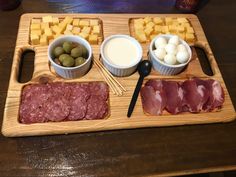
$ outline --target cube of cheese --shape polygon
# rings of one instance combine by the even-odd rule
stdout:
[[[168,26],[162,26],[162,33],[169,33],[169,30]]]
[[[137,40],[142,43],[146,42],[147,40],[147,38],[144,32],[137,32],[136,35]]]
[[[161,33],[162,31],[162,26],[160,25],[155,25],[154,29],[154,33],[157,34]]]
[[[174,25],[169,25],[168,28],[171,33],[175,33],[177,31],[177,27]]]
[[[41,28],[44,33],[45,28],[50,28],[49,23],[47,22],[42,22],[41,24]]]
[[[39,29],[40,30],[31,30],[31,34],[35,34],[40,36],[42,33],[43,32]]]
[[[67,24],[66,29],[66,31],[72,31],[73,27],[73,25]]]
[[[179,25],[177,29],[177,31],[181,33],[185,31],[185,28],[181,25]]]
[[[185,37],[187,42],[194,42],[195,37],[194,36],[192,33],[186,33]]]
[[[67,24],[72,24],[73,18],[72,17],[66,16],[64,20],[62,21]]]
[[[144,19],[144,23],[147,24],[152,21],[152,18],[150,17],[145,17]]]
[[[71,31],[67,30],[65,30],[64,33],[66,35],[73,35],[73,33]]]
[[[42,20],[44,23],[48,23],[52,24],[53,20],[51,19],[54,17],[50,16],[44,16],[43,18],[42,16]]]
[[[150,40],[152,40],[158,35],[154,34],[152,35],[150,35]]]
[[[92,34],[100,34],[100,27],[98,26],[93,26]]]
[[[33,34],[30,35],[30,40],[32,45],[38,45],[40,43],[39,39],[39,35]]]
[[[31,30],[40,30],[41,29],[40,24],[41,23],[34,23],[36,24],[31,24],[30,27]]]
[[[73,27],[72,32],[73,34],[78,35],[80,33],[81,29],[78,27]]]
[[[59,23],[59,19],[57,17],[53,17],[52,19],[52,23],[55,25],[58,25]]]
[[[144,28],[143,24],[137,23],[134,24],[134,28],[135,30],[139,29],[143,29]]]
[[[48,40],[46,35],[41,35],[40,40],[40,45],[48,45]]]
[[[61,28],[62,32],[65,31],[67,24],[67,23],[63,21],[61,22],[60,22],[58,26]]]
[[[148,36],[153,32],[153,28],[146,28],[144,31],[146,35],[147,36]]]
[[[177,32],[176,35],[178,35],[181,39],[185,40],[185,33],[181,33]]]
[[[97,19],[91,19],[90,22],[90,26],[95,26],[99,25],[99,23]]]
[[[40,24],[41,23],[41,19],[33,19],[35,18],[31,19],[31,24]]]
[[[146,24],[146,28],[152,28],[156,25],[152,22],[150,22]]]
[[[79,25],[79,26],[84,27],[85,26],[89,26],[89,21],[87,20],[80,20]]]
[[[187,27],[187,33],[192,33],[193,35],[194,31],[192,27],[191,27]]]
[[[81,32],[80,34],[79,32],[79,36],[80,36],[85,39],[87,39],[89,35],[90,34]]]
[[[63,35],[61,34],[56,34],[52,36],[54,37],[55,40],[57,38]]]
[[[97,44],[98,42],[98,36],[93,34],[91,35],[89,35],[88,41],[92,44]]]
[[[49,40],[53,38],[53,34],[51,29],[49,28],[45,28],[44,33],[47,37],[48,41]]]
[[[169,17],[166,17],[165,20],[166,25],[171,25],[173,23],[173,19]]]
[[[81,20],[77,19],[74,19],[72,23],[73,26],[78,27],[79,25],[79,21]]]
[[[58,26],[57,27],[56,25],[52,27],[52,29],[53,33],[58,34],[62,34],[63,30],[63,29]]]
[[[134,20],[134,24],[137,24],[144,25],[144,19],[140,18],[141,19],[136,19]]]
[[[155,17],[154,16],[153,21],[156,25],[160,25],[164,23],[163,22],[162,18],[158,17]]]
[[[91,30],[91,27],[85,26],[84,28],[83,26],[82,32],[85,33],[89,34]]]
[[[188,20],[185,18],[177,18],[178,23],[188,23]]]

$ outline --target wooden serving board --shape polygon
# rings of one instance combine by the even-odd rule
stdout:
[[[8,137],[41,135],[60,134],[107,130],[136,128],[193,124],[200,124],[222,122],[228,122],[235,119],[235,111],[228,92],[215,59],[209,46],[205,35],[198,19],[195,15],[185,14],[25,14],[21,16],[12,67],[7,97],[6,102],[2,127],[2,134]],[[21,92],[23,86],[32,83],[37,83],[43,77],[48,77],[54,81],[73,82],[104,81],[103,77],[100,75],[97,67],[94,64],[91,69],[84,77],[71,80],[65,80],[52,73],[49,68],[47,54],[47,46],[33,46],[29,44],[29,26],[32,18],[40,18],[46,15],[52,15],[62,18],[66,16],[81,18],[98,18],[102,21],[103,33],[104,38],[114,34],[131,34],[130,22],[132,18],[140,18],[148,16],[153,17],[183,17],[188,18],[194,28],[197,39],[196,45],[202,47],[206,52],[212,68],[214,75],[210,77],[204,74],[196,54],[193,50],[194,56],[187,68],[181,74],[174,76],[163,76],[153,70],[150,75],[146,78],[144,82],[149,79],[158,78],[177,80],[184,80],[190,77],[194,76],[202,78],[211,78],[219,81],[225,92],[225,101],[221,110],[213,112],[193,114],[191,113],[183,113],[176,115],[171,115],[165,111],[162,116],[148,116],[144,114],[142,107],[140,96],[139,97],[132,115],[130,119],[126,118],[128,108],[137,80],[139,76],[137,72],[130,76],[117,78],[127,90],[122,96],[113,95],[110,90],[110,115],[107,119],[99,120],[89,120],[75,121],[59,122],[37,123],[28,125],[19,123],[18,119],[19,115],[19,108]],[[17,81],[18,74],[21,55],[23,51],[29,49],[35,51],[34,72],[31,81],[23,84]],[[100,44],[98,45],[92,45],[94,57],[99,59],[99,55]],[[142,44],[143,52],[143,57],[147,58],[148,44]]]

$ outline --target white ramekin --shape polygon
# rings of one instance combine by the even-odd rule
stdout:
[[[179,37],[180,43],[181,44],[182,44],[186,47],[187,51],[189,54],[189,58],[187,62],[182,64],[172,65],[167,64],[156,57],[153,50],[154,50],[154,44],[157,38],[162,37],[166,38],[167,40],[176,35],[165,34],[167,35],[159,35],[154,38],[151,42],[149,48],[149,58],[151,61],[154,69],[160,73],[160,74],[165,75],[175,75],[179,73],[187,66],[190,61],[192,57],[192,53],[191,49],[187,43],[183,40],[180,38]]]
[[[54,69],[57,74],[64,78],[69,79],[80,77],[86,74],[90,68],[92,57],[92,49],[89,43],[84,39],[78,36],[70,35],[64,35],[60,37],[59,37],[53,41],[51,43],[48,48],[48,56],[49,60],[52,65]],[[74,67],[66,67],[59,65],[55,63],[52,57],[52,53],[54,48],[60,45],[66,41],[68,41],[77,43],[82,45],[87,49],[88,53],[88,57],[85,62],[81,65]]]
[[[102,44],[100,49],[101,57],[102,61],[104,65],[113,75],[122,77],[125,76],[131,75],[136,69],[138,64],[142,59],[142,48],[138,41],[132,37],[131,37],[127,35],[117,34],[119,35],[114,35],[110,36],[104,40]],[[137,47],[138,55],[138,56],[135,62],[131,65],[123,66],[119,66],[115,64],[110,62],[110,60],[106,58],[104,53],[104,49],[106,45],[109,40],[113,39],[116,38],[125,38],[129,40]]]

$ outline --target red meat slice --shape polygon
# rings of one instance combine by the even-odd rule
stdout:
[[[212,104],[211,109],[219,108],[222,107],[222,106],[224,102],[225,97],[223,89],[218,81],[210,79],[210,80],[207,81],[212,85]]]
[[[107,100],[108,98],[109,93],[109,89],[107,84],[103,82],[91,82],[90,84],[89,82],[89,86],[90,94],[92,95],[101,97],[103,100]]]

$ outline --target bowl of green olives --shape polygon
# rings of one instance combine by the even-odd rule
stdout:
[[[92,57],[92,49],[89,43],[84,39],[78,36],[69,35],[65,35],[56,39],[49,45],[48,50],[48,57],[50,62],[54,69],[57,74],[64,78],[70,79],[80,77],[86,74],[90,68]]]

